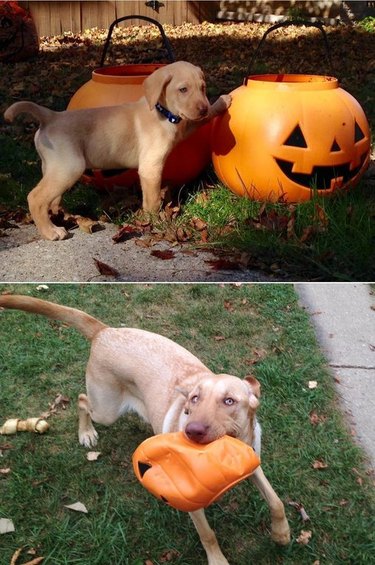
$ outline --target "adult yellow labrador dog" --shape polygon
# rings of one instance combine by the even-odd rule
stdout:
[[[139,101],[115,106],[70,111],[56,112],[28,101],[16,102],[6,110],[4,116],[7,121],[11,121],[21,113],[31,114],[41,125],[35,136],[35,145],[42,162],[43,178],[28,195],[30,213],[42,238],[49,240],[61,240],[67,237],[66,229],[53,225],[49,217],[49,210],[54,214],[59,212],[62,195],[79,179],[86,169],[116,169],[127,168],[138,169],[141,183],[144,210],[150,212],[159,210],[161,198],[161,180],[163,168],[168,155],[176,144],[188,136],[196,128],[228,108],[231,101],[230,95],[223,95],[211,106],[207,98],[204,74],[200,68],[183,60],[160,68],[144,80],[144,96]]]
[[[215,374],[191,353],[171,340],[157,334],[133,328],[112,328],[82,311],[30,297],[13,295],[1,295],[0,307],[17,309],[43,315],[74,327],[93,343],[86,371],[86,394],[80,394],[78,401],[79,423],[79,442],[86,447],[95,446],[98,436],[92,422],[109,425],[115,422],[121,415],[130,410],[138,413],[140,417],[151,425],[155,434],[182,431],[191,439],[200,443],[209,443],[227,434],[235,437],[249,444],[259,453],[261,444],[261,430],[256,418],[256,410],[259,404],[260,388],[259,382],[253,376],[243,379],[227,374]],[[271,518],[271,533],[273,540],[280,544],[287,544],[290,539],[290,532],[283,505],[259,466],[251,478],[270,508]],[[206,552],[209,565],[228,565],[228,561],[222,553],[214,533],[207,522],[203,508],[190,514]]]

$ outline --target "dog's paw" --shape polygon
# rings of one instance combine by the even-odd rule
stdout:
[[[46,240],[53,241],[63,240],[68,238],[69,234],[65,228],[56,226],[54,226],[47,230],[43,230],[41,233],[42,237]]]
[[[221,95],[220,99],[221,98],[225,106],[225,109],[227,109],[231,106],[232,100],[232,96],[229,94],[225,94],[227,95]]]
[[[93,430],[86,430],[86,431],[79,434],[79,443],[86,448],[96,447],[98,439],[98,434],[94,428],[91,429]]]
[[[214,556],[208,556],[208,565],[230,565],[226,558],[221,554],[222,555]]]
[[[286,519],[276,526],[272,525],[271,537],[274,542],[280,545],[285,545],[289,544],[291,538],[289,525]]]

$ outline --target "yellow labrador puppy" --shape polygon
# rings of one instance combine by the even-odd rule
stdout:
[[[67,237],[66,229],[53,225],[49,217],[49,211],[55,214],[59,211],[62,196],[81,176],[86,169],[114,169],[127,168],[138,169],[141,183],[144,210],[150,212],[159,210],[162,171],[167,157],[175,145],[190,134],[195,129],[229,107],[231,100],[230,95],[223,95],[211,106],[206,96],[204,75],[201,69],[187,62],[180,61],[158,69],[144,81],[145,96],[136,102],[115,106],[60,112],[56,112],[28,101],[17,102],[7,109],[3,117],[9,122],[22,113],[31,114],[41,125],[35,136],[35,145],[41,159],[43,176],[41,180],[28,196],[30,213],[42,237],[48,240],[59,240]]]
[[[227,434],[238,438],[252,446],[259,454],[261,445],[260,430],[255,413],[259,403],[260,385],[254,377],[241,378],[226,374],[215,374],[190,352],[169,339],[151,332],[130,328],[111,328],[82,311],[34,298],[14,295],[2,295],[0,299],[0,307],[17,309],[44,315],[72,326],[93,342],[86,372],[86,394],[80,394],[78,400],[79,422],[79,442],[86,447],[95,446],[98,436],[92,421],[109,426],[127,411],[132,410],[151,425],[155,434],[182,431],[191,439],[200,443],[209,443]],[[283,505],[259,466],[251,478],[270,507],[272,539],[280,544],[287,544],[291,537]],[[202,509],[190,514],[206,552],[209,565],[228,565]]]

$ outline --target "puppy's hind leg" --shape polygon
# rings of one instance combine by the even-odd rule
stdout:
[[[63,155],[55,156],[56,151],[47,150],[43,145],[43,155],[40,146],[37,146],[38,151],[42,158],[43,166],[43,177],[33,190],[28,194],[28,202],[31,215],[40,234],[45,240],[59,240],[66,239],[68,235],[66,230],[62,227],[55,226],[51,221],[49,215],[49,210],[55,213],[64,192],[73,186],[83,173],[85,168],[85,162],[83,158],[78,157],[72,153],[66,151]]]
[[[95,429],[92,422],[91,415],[92,410],[88,399],[85,394],[80,394],[78,398],[79,429],[78,435],[80,444],[87,448],[93,447],[97,444],[98,434]]]

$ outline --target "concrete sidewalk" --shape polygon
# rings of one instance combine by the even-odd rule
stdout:
[[[318,340],[332,370],[345,413],[358,441],[367,453],[371,465],[375,470],[375,293],[371,295],[371,287],[366,284],[345,284],[341,283],[309,284],[300,283],[295,285],[302,306],[309,312]]]

